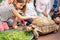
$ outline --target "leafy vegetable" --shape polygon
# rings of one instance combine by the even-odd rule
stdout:
[[[8,31],[1,32],[0,35],[0,40],[31,40],[33,38],[33,34],[31,32],[29,33],[22,30],[6,30]]]

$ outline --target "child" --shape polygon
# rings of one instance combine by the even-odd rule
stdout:
[[[35,16],[26,16],[28,19],[27,21],[25,18],[21,20],[25,20],[30,23],[28,23],[26,25],[28,25],[32,23],[29,20],[31,20],[31,17],[34,18]],[[15,5],[17,5],[20,6],[19,8],[22,9],[24,6],[23,6],[25,3],[23,4],[23,2],[21,1],[22,3],[19,5],[17,3]],[[16,18],[16,20],[15,20],[13,25],[17,25],[15,23],[16,20],[18,19]],[[22,5],[21,7],[20,5]],[[25,1],[25,0],[24,0]],[[18,8],[18,7],[17,8]]]
[[[16,16],[14,17],[14,20],[13,20],[14,22],[13,22],[13,28],[17,28],[16,24],[18,19],[22,20],[23,18],[25,21],[26,19],[30,19],[30,18],[36,18],[35,16],[29,16],[27,17],[27,16],[21,16],[20,14],[18,14],[18,10],[21,10],[24,7],[25,4],[25,0],[16,0],[14,1],[14,4],[10,4],[10,5],[8,5],[8,7],[5,6],[4,7],[0,7],[0,10],[2,8],[2,10],[1,11],[2,13],[1,13],[1,16],[4,19],[4,21],[7,21],[7,20],[9,17]],[[2,12],[2,10],[5,10]],[[5,14],[5,12],[8,12]],[[6,10],[3,9],[5,8]],[[9,8],[8,8],[9,7]],[[8,10],[7,9],[8,9]]]

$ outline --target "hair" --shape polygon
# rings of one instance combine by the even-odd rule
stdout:
[[[22,10],[25,16],[26,12],[26,5],[25,5]]]
[[[22,10],[25,16],[26,8],[26,0],[14,0],[13,5],[14,4],[14,7],[16,3],[14,3],[14,2],[23,3],[25,3],[24,8],[23,6]]]
[[[25,3],[27,1],[25,0],[17,0],[17,2],[21,3]]]

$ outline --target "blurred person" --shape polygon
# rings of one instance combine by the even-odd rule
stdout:
[[[51,1],[49,0],[36,0],[36,9],[38,13],[37,12],[38,16],[42,17],[40,16],[45,16],[49,18],[50,20],[51,18],[49,14],[51,9]]]

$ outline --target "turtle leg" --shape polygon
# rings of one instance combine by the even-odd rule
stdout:
[[[33,30],[32,27],[27,27],[26,26],[25,31],[29,32]]]
[[[34,35],[36,40],[38,39],[39,35],[37,29],[34,29],[33,32]]]

